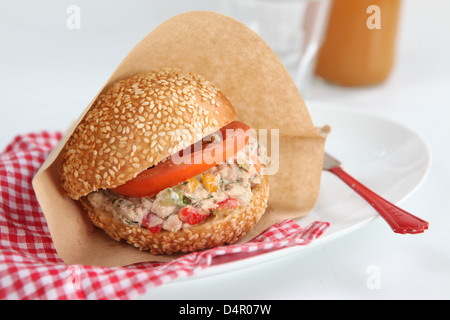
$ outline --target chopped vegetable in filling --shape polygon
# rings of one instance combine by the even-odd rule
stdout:
[[[265,148],[257,141],[255,137],[251,136],[247,145],[227,161],[218,165],[199,175],[175,186],[163,190],[154,196],[137,198],[121,196],[109,190],[100,190],[87,195],[88,200],[93,207],[107,212],[131,226],[146,226],[151,232],[156,233],[165,230],[174,232],[201,223],[218,208],[231,208],[249,205],[252,200],[252,186],[261,183],[261,168],[269,163],[265,152]]]

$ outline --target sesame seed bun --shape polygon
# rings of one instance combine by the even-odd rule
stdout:
[[[76,200],[96,190],[116,187],[135,177],[141,172],[157,164],[162,160],[200,140],[234,120],[236,113],[227,97],[210,82],[199,75],[191,73],[184,73],[175,69],[163,69],[138,75],[117,82],[103,91],[75,129],[65,146],[62,161],[61,179],[62,187],[69,196]]]
[[[153,254],[164,254],[183,253],[197,251],[211,248],[227,244],[232,244],[244,236],[260,219],[266,210],[269,191],[269,180],[267,176],[264,176],[261,184],[257,184],[252,188],[253,196],[251,203],[247,206],[243,206],[231,209],[219,209],[203,222],[197,225],[174,232],[163,230],[156,234],[151,233],[147,228],[130,226],[115,218],[109,213],[93,208],[85,197],[79,199],[88,212],[90,218],[96,226],[102,229],[112,238],[118,241],[123,240],[132,245],[142,250],[148,251]]]

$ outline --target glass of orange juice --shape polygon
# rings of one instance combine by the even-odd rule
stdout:
[[[316,64],[316,74],[330,82],[345,86],[363,86],[379,84],[386,80],[391,72],[394,62],[397,31],[400,7],[400,0],[334,0],[331,6],[328,26],[324,37],[322,46],[319,52]]]

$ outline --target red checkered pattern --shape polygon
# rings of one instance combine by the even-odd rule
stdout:
[[[321,235],[328,226],[328,222],[316,222],[303,229],[292,220],[287,220],[271,227],[265,232],[246,244],[227,246],[189,254],[168,263],[142,263],[124,267],[98,267],[82,265],[67,265],[59,258],[53,245],[47,225],[32,188],[31,181],[49,153],[62,136],[59,132],[39,132],[16,137],[0,155],[0,299],[132,299],[152,288],[176,279],[193,275],[207,267],[247,258],[294,245],[306,245]]]

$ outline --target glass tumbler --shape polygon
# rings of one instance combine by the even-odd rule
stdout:
[[[296,83],[303,96],[307,95],[309,85],[314,72],[316,58],[328,20],[330,0],[223,0],[222,4],[224,13],[229,16],[245,24],[261,36],[278,56]]]

